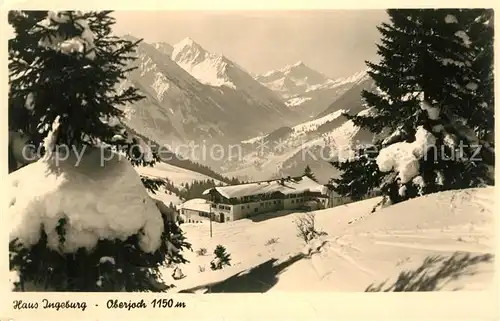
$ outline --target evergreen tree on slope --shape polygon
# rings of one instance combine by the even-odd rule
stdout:
[[[491,53],[493,42],[491,26],[488,22],[492,19],[492,11],[481,9],[425,9],[421,10],[405,9],[388,10],[391,23],[384,23],[378,28],[382,37],[377,51],[382,58],[380,64],[367,63],[370,68],[369,73],[377,85],[377,90],[373,92],[363,91],[363,97],[371,112],[361,115],[345,115],[357,125],[386,138],[374,142],[379,153],[367,155],[377,166],[374,173],[359,167],[359,155],[341,165],[339,161],[333,163],[335,167],[348,168],[346,173],[337,181],[339,190],[353,194],[359,193],[347,185],[353,182],[364,186],[356,188],[360,193],[380,187],[383,193],[395,202],[426,193],[449,189],[470,187],[493,183],[492,167],[494,163],[493,140],[493,114],[492,57]],[[354,171],[365,178],[349,179]],[[476,155],[479,144],[482,148],[480,154]],[[399,195],[393,194],[395,185]]]
[[[116,151],[126,155],[135,167],[153,165],[158,157],[141,139],[129,133],[121,123],[122,111],[116,107],[138,101],[143,98],[134,87],[119,89],[129,70],[125,67],[136,58],[133,54],[136,44],[111,35],[111,28],[115,21],[110,11],[91,12],[64,11],[59,13],[44,11],[10,11],[8,20],[15,32],[15,37],[9,41],[9,130],[21,133],[29,138],[29,143],[35,146],[42,146],[42,153],[51,153],[60,146],[81,150],[89,146],[95,146]],[[176,222],[163,215],[164,226],[161,245],[154,253],[142,252],[138,245],[138,235],[133,235],[126,240],[100,240],[94,250],[89,252],[81,247],[76,253],[60,253],[47,247],[47,236],[43,235],[38,243],[30,248],[20,247],[15,241],[10,244],[10,268],[19,272],[20,278],[17,290],[23,290],[24,283],[35,283],[57,291],[160,291],[168,289],[161,279],[159,267],[166,263],[187,263],[181,253],[183,248],[190,248]],[[163,182],[141,177],[145,187],[154,192]],[[64,242],[64,227],[68,222],[61,220],[57,226],[60,242]],[[105,257],[114,257],[114,259],[101,261]]]
[[[331,178],[330,183],[337,194],[348,197],[354,201],[362,200],[364,196],[368,195],[375,187],[380,185],[383,174],[378,171],[378,168],[376,163],[370,152],[370,147],[365,148],[359,148],[356,152],[355,157],[345,161],[337,160],[330,163],[343,174],[338,178]]]
[[[317,182],[317,179],[309,166],[310,165],[307,165],[304,171],[304,174],[302,175],[306,176],[312,180],[316,182]]]

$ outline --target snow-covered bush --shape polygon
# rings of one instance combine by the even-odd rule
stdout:
[[[231,259],[230,254],[226,252],[226,248],[225,247],[221,245],[217,245],[214,251],[215,258],[210,262],[210,266],[212,270],[217,270],[221,269],[225,266],[230,266],[231,264],[230,263]]]
[[[137,289],[156,291],[160,282],[159,267],[165,262],[186,262],[179,253],[186,244],[182,232],[168,216],[162,214],[143,186],[139,177],[129,162],[125,158],[113,157],[104,166],[100,166],[100,149],[89,149],[80,160],[80,166],[74,166],[76,160],[70,157],[63,162],[54,155],[26,166],[10,174],[11,198],[8,214],[10,226],[10,268],[20,273],[20,281],[16,290],[24,290],[26,284],[39,284],[39,290],[76,291],[133,291]]]
[[[182,271],[180,267],[175,267],[174,271],[173,271],[172,275],[171,275],[174,280],[179,280],[183,278],[185,278],[185,274]]]
[[[302,239],[306,244],[317,238],[321,236],[325,236],[328,234],[325,232],[317,229],[315,225],[315,213],[308,213],[303,216],[298,216],[296,220],[294,221],[298,232],[297,236]]]
[[[118,107],[143,99],[136,88],[130,87],[117,92],[116,88],[126,77],[128,64],[135,59],[133,53],[137,44],[112,36],[112,26],[115,22],[110,11],[92,12],[70,11],[55,12],[41,11],[9,11],[8,22],[13,27],[15,36],[9,42],[9,133],[19,134],[23,145],[38,151],[34,162],[23,162],[16,154],[20,140],[11,142],[12,154],[23,167],[15,165],[9,175],[10,191],[10,205],[7,213],[10,230],[10,270],[20,276],[14,289],[20,291],[164,291],[171,286],[164,284],[159,271],[160,266],[186,263],[181,251],[190,247],[171,213],[163,203],[154,201],[146,192],[146,188],[153,193],[161,183],[140,177],[132,166],[151,166],[160,158],[152,152],[141,138],[132,133],[121,121],[123,113]]]

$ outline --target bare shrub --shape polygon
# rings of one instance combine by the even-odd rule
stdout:
[[[198,270],[200,273],[205,272],[205,266],[199,265],[198,268]]]
[[[303,216],[299,216],[295,222],[298,231],[297,236],[302,239],[305,243],[309,243],[309,242],[318,237],[328,235],[326,232],[322,231],[316,229],[315,224],[315,213],[308,213]]]
[[[197,250],[196,253],[199,256],[205,256],[208,252],[206,248],[201,248]]]
[[[272,238],[268,240],[267,240],[265,244],[267,246],[277,243],[278,243],[278,239],[280,238]]]

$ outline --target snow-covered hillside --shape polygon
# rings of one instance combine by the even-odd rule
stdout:
[[[274,216],[268,215],[226,223],[213,223],[213,238],[209,236],[209,223],[182,225],[188,239],[193,245],[194,252],[186,253],[191,263],[180,266],[186,278],[175,282],[176,291],[198,293],[213,292],[326,291],[365,291],[371,284],[374,290],[384,290],[395,284],[400,291],[435,290],[484,290],[493,286],[494,265],[492,259],[494,251],[494,187],[437,193],[414,199],[370,213],[380,198],[376,198],[315,212],[317,229],[329,234],[322,237],[319,251],[310,257],[304,255],[304,242],[298,237],[294,220],[306,214],[278,213]],[[217,244],[225,246],[232,259],[231,266],[218,271],[210,271],[209,263],[214,257],[212,253]],[[200,256],[195,253],[200,248],[208,249],[207,255]],[[170,280],[171,269],[164,268],[164,278]]]
[[[183,184],[187,183],[191,183],[196,180],[200,181],[211,180],[214,178],[192,171],[161,162],[157,162],[153,167],[145,166],[147,167],[136,167],[137,172],[143,175],[151,177],[162,178],[168,178],[175,186],[179,187]],[[216,184],[222,183],[219,181],[214,179]]]
[[[252,151],[245,155],[234,170],[225,171],[225,175],[237,177],[242,177],[246,176],[256,180],[268,179],[275,176],[294,176],[303,173],[304,169],[308,164],[321,182],[326,183],[331,177],[336,175],[334,168],[327,162],[335,156],[349,157],[355,145],[371,142],[372,135],[354,125],[351,121],[340,115],[342,111],[338,111],[322,118],[328,120],[321,124],[326,127],[331,123],[338,121],[340,125],[324,132],[320,124],[322,119],[297,126],[285,136],[271,142],[265,137],[254,141]]]
[[[199,173],[161,162],[157,162],[153,167],[135,167],[136,171],[141,175],[153,178],[159,178],[163,179],[167,178],[177,188],[182,189],[182,184],[191,183],[195,181],[205,181],[213,179],[216,184],[221,184],[221,182],[210,177]],[[178,205],[183,202],[178,195],[166,191],[163,186],[156,194],[149,194],[156,199],[161,200],[164,204],[169,205],[171,201],[173,205]]]
[[[349,156],[353,147],[373,142],[373,134],[359,128],[346,118],[341,113],[358,114],[368,112],[362,100],[361,94],[363,90],[374,90],[373,79],[362,77],[351,88],[330,104],[326,110],[313,119],[292,127],[281,127],[266,135],[262,135],[241,141],[244,152],[244,158],[235,162],[226,162],[222,170],[227,176],[244,177],[257,180],[280,176],[293,176],[302,174],[307,164],[312,168],[317,177],[322,183],[326,183],[330,178],[340,174],[328,162],[332,156]]]
[[[322,117],[326,115],[336,111],[340,109],[347,109],[354,113],[361,111],[362,107],[362,98],[361,94],[363,90],[372,91],[377,89],[373,80],[366,72],[356,74],[352,80],[352,84],[343,94],[339,96],[335,99],[320,113],[315,117]]]
[[[279,94],[288,106],[308,116],[315,116],[326,108],[337,98],[354,85],[367,76],[366,71],[358,72],[348,77],[336,79],[331,79],[307,66],[300,61],[294,64],[286,66],[279,70],[273,70],[261,75],[257,75],[256,79],[264,85]]]

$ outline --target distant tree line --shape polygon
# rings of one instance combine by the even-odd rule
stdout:
[[[175,154],[174,152],[168,151],[164,147],[160,156],[161,161],[170,165],[199,173],[207,176],[224,183],[232,185],[243,183],[234,177],[230,178],[226,177],[216,172],[209,167],[205,165],[198,163],[188,159],[182,158]],[[160,148],[160,144],[153,140],[145,136],[138,133],[132,128],[128,127],[130,131],[144,140],[150,146],[152,150],[158,151]]]

